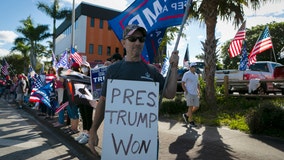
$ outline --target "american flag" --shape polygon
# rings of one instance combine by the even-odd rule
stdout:
[[[246,21],[243,22],[243,23],[236,34],[234,38],[230,44],[228,51],[231,58],[232,58],[240,54],[241,52],[243,41],[244,39],[245,41],[246,31]]]
[[[9,70],[8,72],[9,65],[5,59],[3,59],[2,62],[2,66],[1,70],[2,74],[6,76],[7,75],[9,75]]]
[[[32,102],[39,102],[40,100],[38,97],[33,95],[33,93],[41,87],[43,86],[43,83],[39,75],[37,74],[35,74],[33,78],[32,90],[30,96],[29,101]]]
[[[244,41],[242,49],[242,52],[241,57],[242,55],[240,62],[239,70],[244,71],[247,69],[248,60],[247,49],[246,51],[247,47],[246,46],[246,42]]]
[[[51,93],[53,90],[54,82],[52,82],[54,81],[50,82],[46,84],[38,89],[32,94],[31,95],[35,97],[38,97],[42,103],[44,103],[47,107],[52,108],[51,103],[50,97]]]
[[[264,30],[256,42],[256,43],[253,48],[250,54],[249,55],[249,65],[254,64],[256,61],[256,55],[262,53],[264,51],[269,49],[273,47],[272,41],[270,35],[269,30],[267,25]]]
[[[35,73],[36,74],[34,70],[31,65],[29,66],[28,77],[29,79],[34,77]]]
[[[80,65],[82,64],[82,59],[81,55],[76,52],[74,48],[71,48],[71,55],[70,55],[73,60]]]

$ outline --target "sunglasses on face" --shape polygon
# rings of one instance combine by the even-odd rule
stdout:
[[[146,38],[144,37],[140,37],[130,36],[124,39],[127,39],[131,42],[136,42],[137,40],[138,39],[140,43],[146,42],[145,41]]]

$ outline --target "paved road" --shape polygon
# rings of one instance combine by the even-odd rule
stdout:
[[[233,160],[237,159],[244,160],[284,160],[284,140],[272,137],[258,136],[253,136],[237,131],[226,128],[222,128],[202,126],[198,128],[187,128],[184,125],[173,120],[160,119],[159,124],[159,135],[160,139],[159,160],[186,160],[190,159],[205,160]],[[41,119],[36,115],[34,110],[28,109],[24,109],[24,111],[18,110],[13,107],[5,106],[3,102],[0,101],[0,147],[0,159],[8,159],[15,158],[14,155],[15,155],[27,160],[29,158],[24,154],[32,149],[36,151],[31,159],[38,159],[42,160],[47,159],[96,159],[90,155],[87,145],[78,145],[73,139],[73,137],[67,136],[59,129],[52,129],[51,125],[48,122]],[[50,134],[50,132],[42,129],[46,128],[52,132],[58,139],[50,142],[46,134]],[[53,148],[60,148],[63,154],[59,156]],[[100,126],[99,135],[102,138],[103,126]],[[101,140],[97,150],[101,151]],[[52,155],[57,155],[57,157],[47,157]],[[25,133],[20,136],[16,133]],[[26,120],[35,122],[25,122]]]
[[[67,136],[60,132],[60,130],[52,127],[47,123],[43,123],[43,119],[41,120],[33,114],[26,109],[16,109],[15,105],[6,103],[6,101],[0,98],[0,160],[46,160],[55,159],[53,160],[62,159],[74,160],[83,159],[94,159],[86,149],[86,147],[79,146],[72,138]]]

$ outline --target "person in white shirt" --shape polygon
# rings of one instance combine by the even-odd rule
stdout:
[[[186,97],[186,102],[188,107],[188,111],[182,115],[184,120],[186,124],[190,124],[190,126],[196,126],[194,121],[193,120],[192,115],[199,107],[200,88],[198,75],[196,72],[196,68],[197,64],[195,63],[191,63],[189,67],[189,71],[185,72],[182,78],[182,87],[184,91],[185,99]]]

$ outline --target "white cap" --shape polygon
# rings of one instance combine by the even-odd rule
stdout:
[[[197,63],[193,62],[194,63],[190,63],[189,67],[192,67],[197,66]]]

